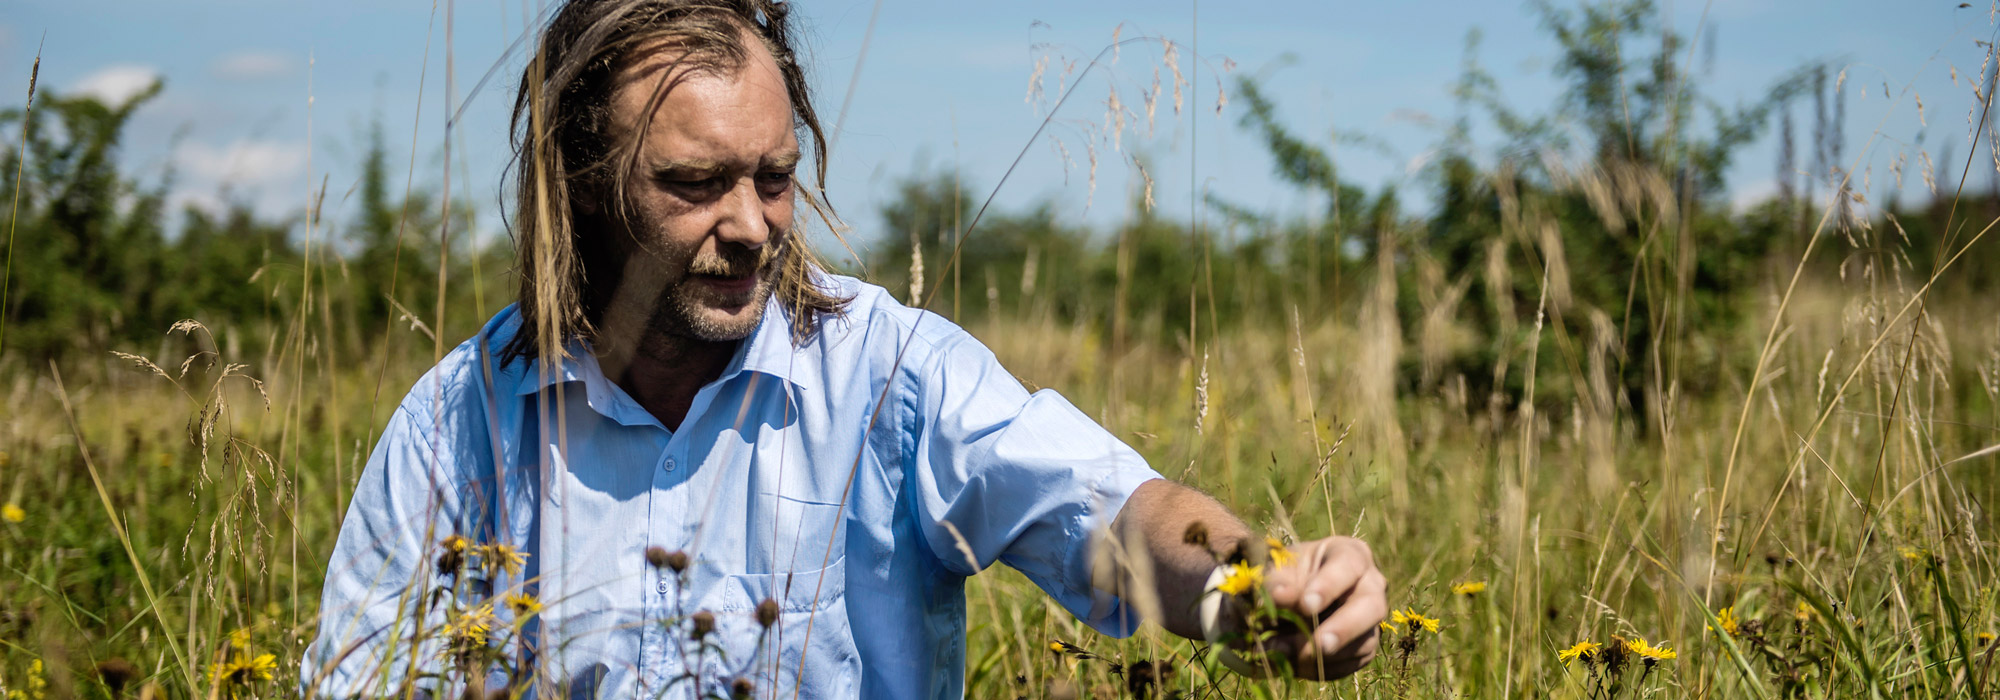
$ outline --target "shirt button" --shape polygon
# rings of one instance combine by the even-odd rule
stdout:
[[[668,592],[668,582],[665,577],[661,577],[658,582],[657,587],[658,592],[663,594]]]
[[[663,460],[663,469],[666,471],[673,471],[676,465],[675,460],[670,457]]]

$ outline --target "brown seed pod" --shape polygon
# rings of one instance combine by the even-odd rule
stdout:
[[[760,626],[768,629],[776,623],[780,614],[780,607],[772,598],[766,598],[757,605],[755,615]]]
[[[731,697],[733,698],[744,699],[751,698],[755,691],[755,685],[749,678],[743,677],[738,677],[732,682]]]
[[[670,551],[656,545],[647,547],[645,554],[646,559],[649,565],[656,569],[670,569],[676,573],[684,572],[688,565],[688,557],[683,551],[677,550]]]
[[[710,612],[705,610],[694,613],[691,617],[691,639],[698,641],[704,638],[715,629],[715,616]]]

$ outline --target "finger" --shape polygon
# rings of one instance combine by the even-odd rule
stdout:
[[[1369,567],[1347,594],[1343,603],[1314,630],[1314,644],[1323,654],[1332,655],[1339,651],[1345,642],[1360,639],[1375,632],[1388,613],[1386,601],[1386,580],[1379,571]]]
[[[1363,542],[1351,538],[1336,538],[1322,549],[1322,561],[1318,562],[1310,577],[1304,584],[1302,593],[1295,607],[1311,619],[1318,619],[1334,601],[1348,595],[1365,573],[1375,571],[1371,553]]]
[[[1329,543],[1323,540],[1299,544],[1291,549],[1293,561],[1284,566],[1270,568],[1266,575],[1266,587],[1273,603],[1282,608],[1296,608],[1307,583],[1324,557],[1324,551]]]

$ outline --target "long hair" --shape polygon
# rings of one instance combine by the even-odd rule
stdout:
[[[620,274],[613,261],[597,254],[609,232],[579,225],[584,202],[614,203],[622,210],[627,176],[638,153],[636,138],[614,134],[611,103],[619,71],[651,50],[666,47],[685,52],[679,62],[696,70],[737,71],[749,58],[745,35],[756,36],[778,64],[792,104],[795,129],[810,148],[814,186],[796,188],[805,205],[833,228],[832,208],[815,194],[825,186],[825,136],[811,102],[804,70],[795,55],[788,3],[765,0],[569,0],[540,35],[537,49],[525,68],[512,112],[513,162],[516,196],[515,237],[520,284],[517,301],[523,325],[502,351],[503,362],[534,357],[549,361],[568,356],[569,342],[593,339]],[[801,342],[815,332],[821,315],[841,312],[848,301],[815,285],[823,266],[802,240],[785,244],[773,278],[773,293],[790,313],[792,341]],[[633,134],[645,133],[646,113]]]

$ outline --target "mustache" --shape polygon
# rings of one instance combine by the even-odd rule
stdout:
[[[698,257],[691,261],[687,269],[687,274],[726,277],[742,277],[773,267],[785,250],[783,242],[754,249],[739,248],[720,251],[719,255],[707,257]]]

